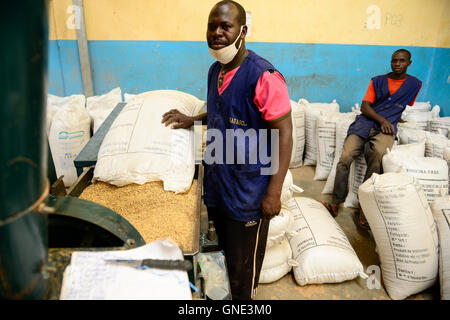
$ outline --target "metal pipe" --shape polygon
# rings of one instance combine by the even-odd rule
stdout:
[[[84,15],[84,11],[83,0],[73,0],[73,5],[77,7],[75,19],[79,19],[76,24],[77,26],[76,30],[78,47],[80,63],[84,91],[85,97],[90,97],[94,95],[94,91],[92,78],[92,74],[89,55],[88,45]]]
[[[24,0],[4,2],[0,15],[2,47],[0,51],[0,94],[2,101],[0,116],[1,143],[0,164],[0,298],[9,299],[43,299],[49,288],[49,282],[43,273],[47,262],[47,215],[39,212],[43,208],[42,204],[48,195],[49,185],[47,177],[47,147],[45,130],[47,85],[48,35],[47,0]]]

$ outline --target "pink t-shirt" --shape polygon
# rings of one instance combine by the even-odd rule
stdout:
[[[284,116],[291,110],[291,106],[287,86],[282,76],[279,72],[270,73],[269,71],[265,71],[258,80],[255,90],[254,104],[255,103],[262,115],[262,118],[267,121],[274,121]],[[236,68],[227,72],[224,77],[222,87],[219,88],[219,82],[217,83],[219,95],[221,95],[230,83],[239,68],[238,66]],[[218,77],[220,79],[220,72]]]

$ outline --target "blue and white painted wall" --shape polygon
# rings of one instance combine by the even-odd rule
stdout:
[[[310,0],[280,0],[276,1],[242,0],[240,2],[251,16],[250,34],[247,38],[247,47],[272,62],[286,78],[291,99],[305,98],[311,102],[329,102],[336,98],[341,107],[341,111],[350,111],[354,103],[360,103],[372,76],[390,72],[390,56],[397,48],[405,48],[411,51],[413,63],[407,71],[422,80],[424,85],[416,101],[428,101],[441,107],[441,116],[450,116],[450,22],[449,17],[450,1],[446,0]],[[124,93],[135,93],[158,89],[175,89],[190,93],[201,99],[206,99],[207,73],[210,65],[214,62],[208,51],[205,39],[207,18],[211,8],[219,0],[84,0],[84,12],[95,95],[106,93],[119,85]],[[83,89],[76,37],[76,16],[78,8],[73,6],[71,0],[50,0],[49,93],[61,96],[83,93]]]

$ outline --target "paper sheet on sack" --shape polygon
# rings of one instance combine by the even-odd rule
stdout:
[[[139,269],[127,266],[104,262],[109,259],[171,259],[183,260],[183,254],[179,247],[171,239],[162,239],[134,249],[119,251],[88,252],[80,251],[72,253],[70,265],[64,271],[60,300],[126,300],[130,299],[139,300],[188,300],[192,299],[187,271],[165,270],[153,268]]]

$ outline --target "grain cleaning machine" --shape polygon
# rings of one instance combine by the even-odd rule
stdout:
[[[123,247],[130,248],[142,246],[145,242],[139,233],[126,219],[115,212],[99,204],[78,198],[85,188],[91,184],[99,150],[104,138],[115,120],[127,103],[118,103],[107,118],[74,160],[78,178],[66,192],[61,176],[52,184],[50,194],[47,203],[48,207],[56,208],[54,212],[50,212],[48,216],[49,234],[49,248],[78,248]],[[196,253],[210,251],[217,247],[217,239],[209,241],[206,234],[200,232],[200,222],[203,169],[201,165],[196,165],[194,179],[198,181],[196,193],[196,206],[195,211],[193,249],[188,252],[183,252],[185,259],[190,260],[193,266],[192,270],[188,272],[191,283],[196,284],[201,287],[196,260]]]

